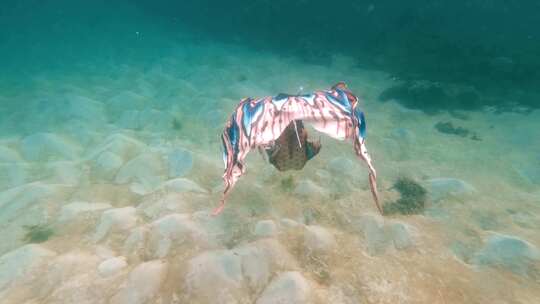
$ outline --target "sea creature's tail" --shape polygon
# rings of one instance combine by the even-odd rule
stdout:
[[[236,121],[236,111],[228,121],[221,137],[223,149],[223,159],[225,166],[223,177],[225,187],[223,193],[220,203],[214,210],[212,214],[217,215],[221,213],[225,205],[227,196],[229,192],[237,181],[240,176],[245,172],[243,161],[243,159],[248,151],[243,151],[240,145],[241,131]]]
[[[358,157],[365,161],[368,167],[369,173],[369,179],[371,192],[375,203],[382,216],[383,212],[380,206],[377,188],[377,184],[376,180],[377,176],[376,170],[372,164],[371,158],[368,152],[366,147],[364,138],[356,138],[354,144],[354,149]]]

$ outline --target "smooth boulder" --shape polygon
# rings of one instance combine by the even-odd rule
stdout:
[[[23,279],[31,274],[35,270],[48,260],[56,255],[56,253],[41,246],[36,244],[28,244],[5,254],[0,257],[0,298],[4,290],[17,281]]]
[[[168,161],[169,173],[169,178],[174,178],[186,176],[192,169],[193,163],[191,152],[185,149],[180,148],[176,148],[168,153],[167,157]]]
[[[126,283],[120,291],[114,295],[110,301],[111,304],[136,304],[151,303],[153,298],[156,296],[164,281],[167,274],[167,263],[157,260],[147,262],[143,263],[134,268],[130,273]]]
[[[535,262],[540,260],[540,252],[535,246],[528,242],[517,237],[508,235],[496,234],[488,238],[484,246],[472,259],[473,263],[477,265],[484,265],[496,267],[502,267],[521,275],[526,275],[532,270],[531,265]]]
[[[265,289],[255,304],[275,304],[279,303],[296,304],[300,304],[309,303],[312,291],[308,281],[299,272],[292,271],[279,274]]]
[[[427,181],[428,192],[432,199],[435,202],[451,198],[459,198],[465,196],[474,192],[475,188],[471,185],[464,181],[456,178],[435,178]]]
[[[94,234],[93,239],[95,242],[99,242],[104,238],[112,231],[126,231],[135,226],[137,222],[136,211],[135,207],[126,207],[122,208],[118,208],[106,210],[102,215],[98,226]]]

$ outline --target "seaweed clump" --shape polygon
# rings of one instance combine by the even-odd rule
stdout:
[[[438,122],[435,126],[436,130],[440,132],[446,134],[456,135],[462,137],[467,137],[470,135],[472,140],[480,141],[481,140],[477,135],[476,133],[472,132],[471,133],[468,129],[461,127],[454,127],[454,125],[450,122]]]
[[[173,123],[172,121],[172,126],[174,130],[181,130],[183,128],[183,124],[181,122],[178,118],[174,118]]]
[[[469,130],[461,127],[454,127],[452,123],[451,122],[447,122],[443,123],[444,122],[438,122],[435,126],[435,127],[439,132],[447,134],[451,134],[456,135],[462,137],[466,137],[470,134]]]
[[[247,80],[248,79],[246,75],[242,74],[240,74],[237,78],[237,79],[239,82],[243,82]]]
[[[439,113],[442,111],[471,110],[478,110],[482,108],[483,104],[479,94],[473,89],[461,86],[455,87],[448,85],[443,85],[439,83],[426,81],[411,81],[388,88],[379,95],[379,100],[383,102],[391,100],[395,100],[407,108],[412,109],[420,110],[427,114],[431,115]]]
[[[292,176],[288,176],[288,177],[281,179],[280,184],[281,189],[285,192],[292,192],[292,189],[293,191],[295,185],[295,181],[293,177]]]
[[[410,109],[418,109],[423,111],[428,114],[435,114],[437,113],[448,104],[448,97],[442,88],[433,85],[427,86],[415,86],[409,83],[396,86],[387,89],[380,94],[379,99],[382,101],[387,101],[392,99],[396,100],[404,106]]]
[[[42,243],[46,241],[53,235],[54,235],[54,230],[47,225],[33,225],[31,226],[25,226],[26,230],[27,230],[24,239],[25,242],[30,243]]]
[[[394,202],[389,204],[384,205],[383,210],[384,214],[393,214],[397,213],[404,214],[417,214],[423,211],[425,207],[425,203],[427,195],[426,189],[412,179],[405,177],[401,177],[394,183],[393,188],[396,189],[400,194],[400,198]]]

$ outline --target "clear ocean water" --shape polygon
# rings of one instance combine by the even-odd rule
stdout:
[[[540,4],[536,1],[469,0],[465,1],[276,1],[124,1],[3,1],[0,15],[0,303],[520,303],[540,303],[540,26]],[[321,137],[322,151],[300,171],[279,172],[254,151],[247,157],[247,172],[236,185],[221,216],[210,216],[221,196],[223,167],[220,137],[226,121],[241,98],[296,94],[329,88],[341,80],[359,97],[368,125],[366,143],[378,172],[378,187],[385,214],[381,216],[372,201],[366,166],[355,158],[351,142],[339,142],[308,128],[311,138]]]

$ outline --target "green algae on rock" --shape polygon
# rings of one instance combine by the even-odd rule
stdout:
[[[393,188],[396,189],[400,194],[400,198],[394,202],[387,204],[383,207],[384,214],[393,214],[397,213],[404,214],[415,214],[420,213],[424,210],[427,192],[426,189],[412,179],[405,177],[401,177],[394,183]]]
[[[54,231],[50,226],[46,225],[33,225],[24,227],[27,229],[26,235],[25,233],[24,241],[28,243],[42,243],[46,241],[53,235],[54,235]]]
[[[285,192],[292,192],[295,187],[296,183],[296,182],[293,177],[294,176],[289,176],[280,180],[280,188]]]

